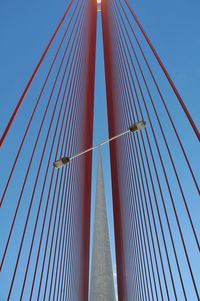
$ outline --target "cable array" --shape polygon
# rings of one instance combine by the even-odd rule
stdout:
[[[102,1],[102,16],[107,98],[109,133],[110,137],[126,130],[132,124],[140,120],[146,120],[147,128],[143,131],[131,136],[131,134],[110,144],[115,234],[119,300],[200,300],[200,270],[197,266],[200,261],[199,220],[198,216],[199,208],[199,174],[197,166],[199,149],[199,132],[188,110],[175,85],[128,1],[116,0]]]
[[[37,66],[14,111],[1,139],[1,154],[2,177],[0,191],[0,220],[1,236],[0,259],[0,285],[1,297],[7,300],[88,300],[89,256],[90,210],[91,178],[91,154],[73,161],[65,169],[58,171],[53,168],[53,162],[64,155],[71,155],[92,146],[93,127],[94,80],[95,68],[96,34],[96,3],[88,0],[82,1],[73,0],[70,3]],[[13,144],[13,134],[16,138]]]
[[[65,168],[58,170],[53,169],[53,162],[64,156],[70,157],[92,147],[93,124],[97,2],[88,0],[71,0],[63,16],[17,104],[0,140],[1,183],[0,190],[0,285],[1,299],[10,300],[88,300],[90,212],[92,155],[88,153],[71,161]],[[117,272],[118,290],[119,300],[170,300],[200,300],[200,250],[199,231],[200,227],[199,210],[199,179],[198,160],[200,135],[196,125],[173,81],[132,8],[127,0],[110,0],[101,2],[109,132],[109,136],[113,137],[127,130],[132,124],[141,120],[146,121],[147,128],[135,134],[130,133],[110,143]]]

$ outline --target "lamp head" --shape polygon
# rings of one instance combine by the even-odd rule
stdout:
[[[62,167],[70,162],[70,158],[68,157],[64,157],[54,162],[53,164],[56,169],[58,169]]]
[[[130,126],[129,129],[131,132],[137,132],[141,130],[146,127],[146,122],[142,120],[140,121],[135,123]]]

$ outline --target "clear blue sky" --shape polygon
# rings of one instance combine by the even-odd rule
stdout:
[[[9,118],[26,84],[66,7],[69,1],[59,0],[42,0],[29,1],[21,0],[17,1],[5,0],[0,0],[0,75],[0,133],[1,135]],[[196,123],[200,128],[200,17],[200,2],[197,0],[185,1],[187,0],[170,0],[166,1],[154,0],[150,1],[134,0],[130,0],[140,20],[165,64],[184,100]],[[107,124],[106,107],[105,88],[101,34],[100,21],[98,18],[98,29],[97,44],[98,48],[97,52],[95,106],[94,143],[98,143],[108,137]],[[112,220],[111,199],[111,191],[109,161],[109,155],[108,148],[104,147],[103,154],[106,193],[108,202],[108,207],[109,219]],[[93,178],[93,200],[94,198],[96,185],[95,181],[97,161],[94,153]],[[111,226],[111,240],[113,245],[113,232]],[[7,142],[4,147],[8,148]]]

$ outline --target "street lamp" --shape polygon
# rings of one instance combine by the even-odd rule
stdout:
[[[64,157],[54,162],[53,165],[56,169],[58,169],[66,165],[72,160],[80,156],[104,145],[126,134],[131,132],[134,133],[139,131],[146,127],[146,125],[145,121],[142,120],[131,125],[128,130],[113,137],[99,144],[85,150],[70,157]]]

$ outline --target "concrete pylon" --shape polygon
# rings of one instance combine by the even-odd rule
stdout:
[[[106,203],[104,185],[102,163],[101,152],[99,149],[98,168],[97,180],[96,199],[95,211],[94,230],[93,244],[92,261],[91,278],[90,291],[90,301],[115,301],[115,295],[114,282],[111,252],[109,235],[107,214],[106,207]]]

